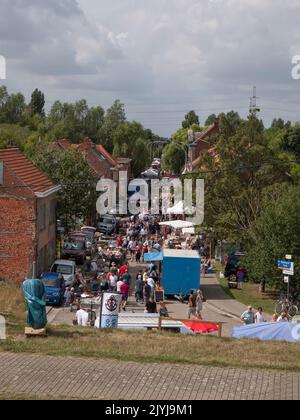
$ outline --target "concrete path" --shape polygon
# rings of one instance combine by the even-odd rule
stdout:
[[[81,398],[90,399],[125,400],[255,400],[300,400],[300,373],[275,372],[229,368],[221,368],[181,365],[161,364],[147,364],[128,362],[119,362],[111,360],[92,360],[72,358],[61,358],[20,354],[0,353],[0,395],[35,397]]]
[[[230,336],[233,328],[236,326],[241,325],[240,318],[241,314],[247,309],[246,306],[229,297],[224,291],[220,285],[215,275],[207,275],[201,279],[201,287],[207,300],[208,301],[204,304],[203,317],[206,321],[217,322],[223,322],[223,336]],[[68,309],[59,309],[53,308],[48,316],[48,322],[52,324],[61,324],[72,325],[74,316]],[[171,317],[185,319],[187,318],[187,303],[183,304],[175,300],[167,301],[167,307]],[[130,271],[132,278],[131,291],[134,292],[134,283],[137,272],[142,269],[147,265],[136,265],[135,263],[131,263]],[[144,305],[137,305],[133,296],[129,299],[128,312],[144,312]]]

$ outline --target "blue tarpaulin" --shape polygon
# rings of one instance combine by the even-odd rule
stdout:
[[[144,254],[144,261],[146,262],[163,261],[163,253],[161,252],[155,251],[157,252],[148,253]]]
[[[248,325],[233,328],[232,337],[237,339],[248,338],[259,339],[265,341],[277,341],[296,342],[300,342],[300,323],[278,322],[280,323],[268,323]]]

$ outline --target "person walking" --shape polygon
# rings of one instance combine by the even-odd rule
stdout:
[[[190,295],[188,301],[188,319],[191,319],[192,315],[194,317],[196,317],[196,301],[197,297],[193,290],[191,290]]]
[[[141,271],[140,273],[138,273],[136,280],[135,292],[136,300],[137,303],[142,302],[143,302],[144,298],[143,293],[143,285],[144,287],[143,279]]]
[[[245,274],[244,270],[240,267],[239,268],[236,275],[238,286],[238,287],[241,291],[243,288],[243,287],[245,280]]]
[[[197,319],[202,320],[203,320],[202,315],[203,308],[204,298],[203,294],[201,290],[198,290],[196,300],[196,313]]]
[[[122,307],[123,311],[126,311],[127,301],[128,303],[129,291],[129,284],[126,282],[125,282],[121,285],[120,289],[122,297]]]
[[[258,311],[255,315],[255,323],[258,324],[259,324],[267,322],[264,316],[263,309],[261,306],[259,309],[258,307]]]
[[[244,312],[241,317],[241,321],[245,324],[243,325],[249,325],[254,324],[255,320],[255,317],[252,306],[249,306],[247,310],[247,311]]]
[[[150,285],[148,284],[147,279],[145,283],[144,281],[144,288],[143,293],[144,297],[144,301],[146,305],[149,303],[151,297],[151,293],[152,289]]]

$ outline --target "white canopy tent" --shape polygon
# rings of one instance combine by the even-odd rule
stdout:
[[[194,228],[195,224],[194,223],[180,220],[176,220],[174,221],[161,222],[160,225],[163,226],[169,226],[174,229],[175,229]]]
[[[182,230],[183,234],[191,235],[195,235],[196,232],[194,227],[190,228],[183,228]]]

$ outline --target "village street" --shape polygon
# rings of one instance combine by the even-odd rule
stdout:
[[[220,285],[215,275],[207,275],[201,278],[201,288],[207,301],[204,305],[204,309],[202,314],[205,321],[218,322],[224,322],[222,336],[230,336],[234,326],[241,325],[240,318],[241,314],[246,310],[245,306],[235,300],[230,298],[224,291]],[[58,308],[48,307],[48,323],[56,325],[63,324],[72,326],[75,314],[70,312],[69,308]],[[179,302],[175,300],[166,301],[170,316],[171,318],[187,319],[187,304]],[[147,264],[137,264],[133,261],[130,265],[130,272],[132,279],[131,290],[134,294],[134,280],[138,271],[143,271]],[[134,296],[130,296],[127,311],[130,312],[140,313],[144,312],[144,306],[136,304]]]

